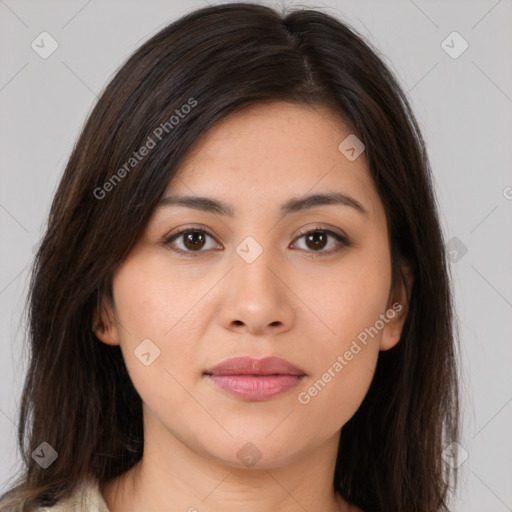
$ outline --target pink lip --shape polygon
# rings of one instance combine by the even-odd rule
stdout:
[[[282,358],[266,357],[260,359],[244,356],[227,359],[216,366],[204,372],[206,376],[222,389],[230,394],[247,400],[260,401],[271,398],[287,391],[298,385],[306,373]]]

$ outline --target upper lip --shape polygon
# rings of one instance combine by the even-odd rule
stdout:
[[[226,359],[217,365],[205,371],[204,373],[210,375],[299,375],[297,376],[305,375],[304,371],[287,361],[281,358],[268,356],[261,358],[256,358],[248,356],[239,356]]]

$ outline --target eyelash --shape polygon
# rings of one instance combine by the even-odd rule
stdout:
[[[318,251],[305,251],[310,253],[309,257],[328,256],[336,254],[346,247],[352,246],[348,239],[344,236],[329,229],[323,228],[320,226],[316,226],[312,229],[310,228],[299,232],[295,240],[301,239],[304,235],[319,233],[317,232],[324,233],[331,236],[336,239],[339,243],[337,248],[326,251],[322,250]],[[200,255],[200,253],[209,252],[204,250],[192,251],[180,249],[172,246],[171,242],[188,233],[195,232],[199,232],[204,233],[215,240],[215,238],[207,229],[190,226],[170,235],[163,240],[163,245],[167,247],[172,251],[181,255],[195,257]]]

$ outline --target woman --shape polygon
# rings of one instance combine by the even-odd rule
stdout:
[[[1,510],[210,510],[295,510],[428,512],[448,510],[448,493],[455,478],[440,456],[447,445],[458,439],[458,401],[452,304],[445,253],[425,146],[405,95],[374,49],[351,28],[318,10],[296,10],[285,15],[256,4],[225,4],[198,10],[174,22],[143,44],[117,73],[95,106],[73,151],[52,204],[47,230],[35,260],[29,297],[31,358],[20,411],[19,441],[27,470],[3,497]]]

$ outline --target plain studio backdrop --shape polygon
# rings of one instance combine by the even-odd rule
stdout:
[[[318,7],[350,24],[378,48],[408,94],[424,135],[432,165],[445,237],[449,248],[461,342],[463,409],[463,461],[458,461],[462,475],[455,512],[512,512],[512,342],[512,239],[511,235],[512,199],[512,0],[452,1],[401,0],[391,1],[332,0],[325,2],[284,2],[286,6]],[[77,136],[96,99],[116,70],[135,49],[169,22],[194,9],[218,2],[192,1],[135,1],[89,0],[58,2],[0,0],[0,131],[1,176],[0,187],[0,225],[1,247],[0,276],[0,492],[21,462],[16,446],[17,414],[27,359],[21,315],[27,290],[29,271],[55,189]],[[273,7],[284,3],[264,2]]]

